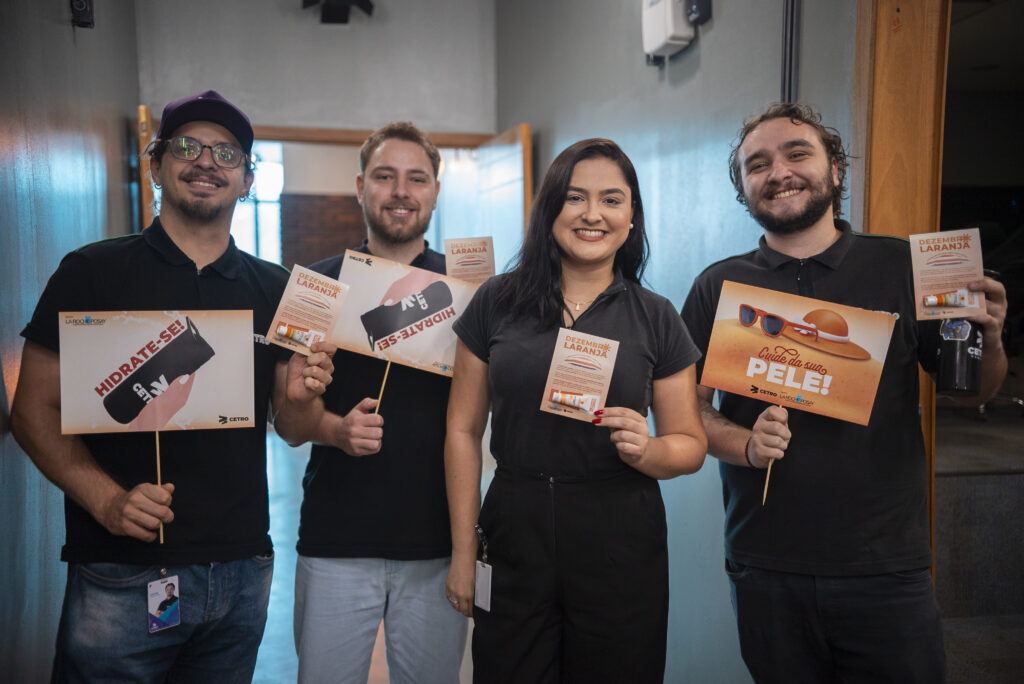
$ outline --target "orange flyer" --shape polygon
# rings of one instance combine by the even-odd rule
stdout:
[[[726,281],[723,285],[701,380],[702,385],[737,394],[744,394],[774,404],[807,411],[863,425],[868,424],[896,316]]]
[[[447,275],[478,285],[484,282],[495,274],[495,262],[492,236],[485,237],[444,239],[444,244]]]
[[[558,334],[540,407],[542,411],[590,422],[596,410],[604,408],[616,359],[619,341],[609,339],[561,327]]]
[[[291,275],[265,338],[269,342],[307,356],[311,353],[309,347],[317,341],[330,340],[349,287],[345,284],[301,266],[296,265]]]
[[[967,290],[967,284],[983,279],[983,265],[979,228],[909,235],[914,282],[917,320],[959,318],[985,309],[984,293]]]

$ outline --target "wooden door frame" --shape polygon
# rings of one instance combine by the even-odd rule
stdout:
[[[855,73],[853,101],[852,174],[863,179],[862,231],[903,236],[939,230],[943,133],[950,20],[952,0],[857,0]],[[920,410],[927,457],[929,526],[934,550],[935,420],[935,394],[932,379],[922,371],[920,375]]]

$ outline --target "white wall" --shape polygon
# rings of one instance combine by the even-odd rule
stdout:
[[[254,124],[364,129],[373,129],[391,120],[411,120],[425,130],[443,132],[495,132],[494,0],[376,0],[372,17],[353,8],[348,25],[320,24],[319,7],[302,10],[300,0],[135,0],[141,98],[158,118],[167,101],[211,88],[217,90],[247,113]]]
[[[780,96],[783,3],[758,0],[714,1],[712,20],[698,30],[698,40],[662,69],[646,66],[641,47],[640,0],[497,0],[498,128],[526,120],[534,127],[536,151],[535,187],[554,156],[570,143],[589,136],[611,137],[621,145],[637,167],[653,250],[646,278],[650,286],[680,306],[695,276],[716,259],[755,248],[760,230],[737,202],[726,171],[730,144],[746,115],[758,112]],[[671,594],[667,682],[742,682],[750,680],[741,661],[723,562],[723,510],[717,462],[710,458],[701,472],[662,484],[669,519]],[[838,129],[846,142],[850,139],[856,3],[848,0],[819,0],[803,3],[799,98],[823,110],[826,123]]]

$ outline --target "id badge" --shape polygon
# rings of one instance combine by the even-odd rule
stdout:
[[[174,575],[161,578],[147,584],[148,626],[149,633],[154,633],[180,625],[180,604],[178,586],[178,577]]]
[[[474,604],[481,609],[489,612],[491,603],[491,588],[492,566],[488,563],[478,560],[476,563],[476,574]]]

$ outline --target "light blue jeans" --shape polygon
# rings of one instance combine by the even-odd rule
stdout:
[[[445,582],[449,564],[449,558],[417,561],[317,558],[299,555],[296,570],[294,632],[299,664],[299,684],[366,684],[376,635],[383,618],[390,684],[457,684],[469,621],[452,608],[445,596]]]
[[[101,563],[69,563],[67,588],[60,623],[52,679],[53,683],[76,682],[162,682],[217,683],[251,682],[264,629],[273,569],[273,554],[239,561],[185,566],[167,566],[167,575],[177,575],[181,625],[152,634],[148,632],[147,584],[160,578],[160,566]]]

